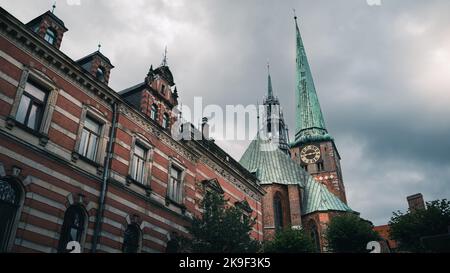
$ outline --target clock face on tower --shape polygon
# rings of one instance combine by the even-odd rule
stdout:
[[[312,145],[308,145],[310,146],[307,146],[302,149],[300,154],[301,158],[302,161],[307,164],[311,164],[315,163],[320,159],[321,155],[320,150],[317,146]]]

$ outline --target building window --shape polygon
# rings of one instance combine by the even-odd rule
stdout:
[[[20,193],[19,189],[9,182],[3,179],[0,179],[0,252],[6,252],[8,247],[17,213],[19,209],[20,197]]]
[[[124,235],[124,239],[122,247],[122,251],[125,253],[138,253],[139,251],[141,236],[141,232],[138,226],[134,224],[130,225],[128,225]]]
[[[132,179],[140,183],[144,184],[145,174],[145,167],[147,156],[148,150],[146,149],[142,146],[138,144],[136,144],[134,148],[134,149],[132,157],[132,166],[131,175]]]
[[[47,28],[44,38],[49,44],[54,45],[54,44],[56,40],[56,34],[54,30],[50,28]]]
[[[157,118],[158,111],[158,107],[154,104],[152,104],[151,109],[150,117],[152,120],[156,120]]]
[[[18,109],[15,120],[31,129],[38,131],[40,127],[45,109],[48,91],[34,82],[28,81],[25,86],[25,88],[19,104]]]
[[[302,167],[304,171],[308,172],[308,166],[306,165],[301,165],[301,167]]]
[[[58,250],[60,252],[67,252],[68,250],[66,249],[69,242],[76,241],[81,245],[85,227],[86,219],[84,209],[77,205],[69,207],[66,211],[62,228],[61,233]]]
[[[168,192],[168,198],[173,201],[179,204],[182,204],[182,197],[183,199],[182,193],[183,189],[182,184],[182,170],[176,167],[172,166],[170,169],[170,174]]]
[[[161,92],[164,96],[165,94],[165,86],[163,83],[161,86]]]
[[[96,77],[99,81],[104,82],[105,82],[105,69],[102,67],[98,67],[96,73]]]
[[[167,113],[166,112],[163,116],[162,126],[165,130],[166,129],[169,127],[169,117]]]
[[[316,251],[319,252],[320,252],[320,242],[317,227],[313,221],[311,220],[310,224],[309,225],[310,232],[310,236],[313,242],[313,245]]]
[[[279,230],[283,228],[283,212],[281,199],[279,194],[277,193],[275,196],[273,201],[275,226],[276,230]]]
[[[79,154],[84,157],[90,160],[95,161],[99,144],[100,137],[101,125],[97,122],[90,118],[91,117],[86,116],[86,118],[84,122],[84,126],[82,131],[80,144],[79,149]]]
[[[319,172],[324,171],[324,163],[323,162],[319,162],[318,164],[317,162],[317,171]]]

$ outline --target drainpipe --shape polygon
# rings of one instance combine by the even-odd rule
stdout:
[[[117,111],[117,103],[113,103],[113,109],[112,126],[109,137],[109,141],[104,165],[105,167],[102,180],[101,190],[99,198],[99,206],[97,210],[96,220],[94,228],[94,232],[93,236],[91,253],[96,253],[98,244],[99,236],[101,229],[101,227],[104,211],[106,194],[107,190],[108,180],[110,176],[110,169],[111,159],[113,155],[112,151],[114,139],[116,133]]]

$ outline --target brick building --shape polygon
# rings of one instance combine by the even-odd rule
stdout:
[[[263,198],[263,215],[264,235],[265,239],[270,239],[277,230],[284,228],[305,228],[314,240],[317,251],[327,252],[324,235],[330,219],[336,215],[348,213],[357,213],[348,206],[343,181],[340,164],[340,157],[333,138],[328,134],[315,88],[311,72],[297,22],[295,17],[296,37],[296,98],[297,108],[295,141],[289,144],[287,128],[278,99],[274,95],[271,76],[268,74],[268,92],[264,102],[265,114],[262,118],[263,127],[258,130],[258,134],[241,158],[240,163],[257,176],[266,193]]]
[[[258,240],[263,240],[262,199],[264,191],[257,178],[235,161],[212,141],[207,138],[189,141],[177,141],[172,138],[170,129],[179,116],[172,110],[178,103],[178,91],[172,74],[165,60],[158,68],[151,67],[147,75],[143,75],[143,82],[120,92],[111,89],[108,84],[113,66],[110,60],[98,50],[76,62],[58,49],[67,30],[63,21],[48,11],[25,25],[0,7],[0,235],[0,252],[65,252],[69,241],[79,241],[82,252],[164,252],[168,243],[178,235],[187,235],[185,228],[194,215],[201,215],[199,204],[206,186],[225,193],[231,205],[237,205],[257,220],[251,235]]]

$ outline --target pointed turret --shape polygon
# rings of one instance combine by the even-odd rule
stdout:
[[[296,98],[297,102],[296,125],[295,143],[315,141],[332,140],[326,129],[323,116],[315,88],[312,75],[299,29],[296,16],[295,15],[296,37]]]
[[[271,77],[270,72],[270,66],[271,65],[267,64],[268,74],[268,99],[273,98],[273,90]]]

